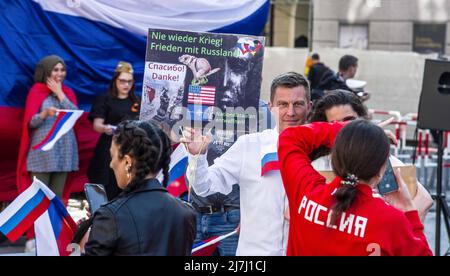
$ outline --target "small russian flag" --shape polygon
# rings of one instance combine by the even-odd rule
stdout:
[[[58,197],[55,196],[51,201],[47,211],[37,219],[35,223],[36,243],[37,256],[66,256],[70,254],[67,247],[71,243],[77,228],[78,228],[76,224]]]
[[[48,208],[50,204],[50,199],[45,194],[43,190],[34,182],[31,186],[17,197],[0,215],[0,230],[10,241],[14,242],[33,225],[36,219],[40,217]]]
[[[268,172],[274,170],[279,170],[279,165],[277,152],[273,152],[265,154],[261,161],[261,176],[263,176]]]
[[[188,154],[183,144],[179,144],[176,148],[171,155],[171,159],[169,167],[169,178],[167,188],[168,192],[174,196],[174,197],[178,197],[187,191],[187,186],[185,178],[185,175],[188,164]],[[162,173],[158,173],[157,179],[162,182],[163,177]]]
[[[169,174],[169,178],[167,190],[173,195],[176,197],[180,196],[182,194],[187,191],[185,177],[185,175],[188,163],[188,157],[186,156],[180,160],[170,169]]]
[[[220,241],[229,237],[233,235],[237,234],[237,230],[235,230],[231,232],[220,236],[215,236],[199,242],[193,245],[192,256],[212,256],[212,255],[216,249],[220,244]]]
[[[0,230],[10,241],[14,242],[30,228],[34,223],[36,236],[36,251],[37,255],[70,255],[66,248],[70,243],[77,228],[75,223],[67,211],[58,197],[44,184],[35,177],[33,183],[12,202],[0,215]]]
[[[54,144],[65,134],[72,128],[78,119],[84,112],[81,110],[58,110],[57,116],[54,123],[52,127],[46,136],[41,142],[37,144],[32,147],[33,150],[39,150],[47,151],[53,148]]]
[[[220,241],[214,242],[220,236],[215,236],[199,242],[193,245],[192,257],[193,256],[212,256],[217,247],[220,245]]]

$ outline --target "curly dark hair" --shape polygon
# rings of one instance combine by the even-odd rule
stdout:
[[[172,150],[170,141],[166,134],[154,123],[146,121],[134,121],[128,120],[119,124],[113,137],[113,141],[119,146],[119,159],[122,159],[126,155],[133,157],[135,161],[133,165],[132,172],[134,176],[131,182],[123,192],[126,193],[131,191],[140,186],[145,178],[150,173],[157,175],[161,169],[164,177],[162,185],[166,188],[169,178],[169,167]]]
[[[369,117],[367,108],[358,97],[353,93],[345,90],[337,89],[328,92],[320,99],[314,104],[313,110],[311,114],[310,122],[327,122],[326,110],[327,111],[336,106],[346,105],[350,105],[354,111],[355,111],[359,118],[368,119]],[[330,149],[322,146],[312,152],[310,155],[310,160],[315,160],[330,153]]]
[[[345,105],[350,105],[355,112],[357,113],[359,118],[368,119],[368,112],[367,108],[359,98],[353,93],[345,90],[338,89],[329,91],[319,100],[315,103],[310,122],[327,122],[326,111],[336,106]]]

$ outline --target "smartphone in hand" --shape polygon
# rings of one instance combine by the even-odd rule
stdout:
[[[378,185],[378,190],[381,195],[387,194],[398,190],[399,186],[393,170],[390,160],[388,160],[386,169],[385,173],[383,177]]]
[[[87,201],[88,201],[91,214],[94,214],[97,209],[102,205],[108,201],[106,193],[104,188],[103,185],[90,183],[86,183],[88,184],[85,184],[84,189]]]

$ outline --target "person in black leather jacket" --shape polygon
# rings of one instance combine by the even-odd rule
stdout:
[[[186,204],[170,195],[165,188],[169,177],[168,173],[171,153],[171,146],[168,138],[161,129],[152,123],[139,121],[126,121],[118,126],[113,137],[113,142],[110,150],[112,159],[110,165],[114,172],[118,185],[123,191],[118,197],[99,208],[94,214],[92,226],[88,241],[85,247],[85,255],[191,255],[192,247],[196,232],[196,219],[195,212]],[[164,179],[162,185],[154,178],[161,169],[163,171]]]

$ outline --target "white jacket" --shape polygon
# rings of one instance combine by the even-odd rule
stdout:
[[[261,177],[261,153],[269,146],[276,151],[279,133],[275,130],[270,129],[259,133],[245,135],[240,137],[223,155],[215,160],[213,165],[209,167],[205,155],[199,155],[194,182],[192,186],[195,192],[202,197],[219,192],[223,194],[231,193],[233,184],[239,183],[240,187],[241,226],[237,251],[236,255],[273,256],[285,255],[288,232],[288,221],[284,219],[284,212],[288,205],[279,170],[268,173]],[[188,178],[191,184],[195,166],[195,156],[189,154],[189,165],[187,171]]]

